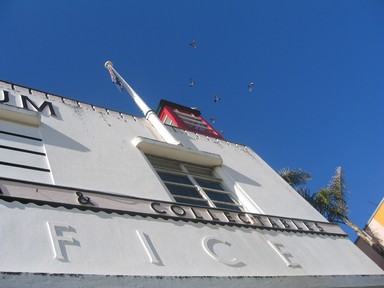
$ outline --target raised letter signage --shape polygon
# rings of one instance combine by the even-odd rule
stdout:
[[[297,263],[293,262],[291,259],[293,258],[292,254],[288,252],[282,244],[278,243],[274,243],[270,241],[268,241],[268,243],[273,249],[281,258],[288,267],[295,268],[301,268],[301,266]]]
[[[150,262],[150,263],[155,264],[161,266],[163,266],[162,262],[157,252],[156,251],[154,246],[148,235],[138,230],[136,230],[136,234],[137,234],[149,258]]]
[[[53,116],[57,116],[55,111],[51,102],[47,101],[43,101],[39,106],[32,100],[27,96],[24,95],[20,95],[22,108],[29,110],[36,111],[41,113],[47,108],[48,108],[49,114]],[[5,90],[1,90],[3,95],[2,99],[0,99],[0,103],[6,104],[6,103],[10,102],[9,93],[9,92]],[[8,104],[12,106],[14,105],[10,104]]]
[[[69,225],[61,223],[51,222],[47,222],[48,229],[50,233],[50,237],[54,253],[54,259],[64,261],[68,261],[68,257],[65,251],[65,246],[61,244],[74,244],[75,242],[74,238],[70,236],[63,236],[64,232],[75,232],[71,229]],[[59,234],[58,230],[62,230]],[[60,234],[62,235],[57,235]]]
[[[233,253],[230,248],[231,244],[228,242],[224,242],[213,237],[203,237],[202,244],[205,252],[214,259],[226,265],[240,267],[245,265],[244,263],[239,261],[233,254]],[[220,249],[216,247],[216,246],[220,246]]]
[[[48,204],[59,205],[69,208],[80,207],[95,211],[115,212],[142,215],[148,215],[153,217],[170,218],[186,221],[192,221],[206,223],[219,223],[223,225],[241,226],[258,229],[264,229],[316,234],[346,236],[345,232],[337,225],[332,223],[303,219],[297,219],[285,217],[250,213],[187,205],[183,204],[145,199],[101,192],[71,189],[47,184],[25,183],[20,183],[14,180],[0,178],[0,185],[3,192],[0,197],[6,199],[22,198],[23,201]]]

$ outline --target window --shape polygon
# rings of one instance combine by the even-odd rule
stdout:
[[[173,125],[174,124],[172,120],[173,119],[171,119],[166,115],[163,121],[163,123],[167,124],[168,125]]]
[[[243,210],[241,206],[232,194],[225,187],[222,180],[215,174],[212,168],[205,167],[191,164],[184,163],[155,156],[147,155],[148,159],[167,188],[175,200],[179,203],[209,207],[214,207],[239,211]]]
[[[192,113],[187,113],[180,111],[176,108],[174,111],[186,125],[188,127],[193,130],[200,131],[198,132],[212,133],[213,129],[208,126],[201,118],[196,116]]]
[[[222,135],[213,128],[202,116],[199,110],[192,108],[186,107],[178,104],[163,100],[161,100],[157,109],[156,112],[159,117],[163,123],[174,126],[187,131],[190,131],[207,136],[213,137],[219,139],[223,139]]]

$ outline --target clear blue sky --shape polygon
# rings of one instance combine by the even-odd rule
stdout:
[[[344,169],[349,191],[350,218],[362,228],[384,195],[382,184],[384,167],[384,1],[363,0],[359,1],[258,1],[254,0],[232,1],[222,0],[166,1],[26,0],[0,0],[0,79],[127,113],[141,115],[127,94],[120,94],[112,83],[103,63],[112,59],[117,70],[153,109],[162,98],[188,106],[199,106],[205,119],[216,118],[215,129],[224,131],[225,139],[252,147],[275,170],[286,167],[303,169],[314,175],[310,187],[313,192],[327,185],[339,165]],[[197,81],[195,86],[189,88],[189,77]],[[247,85],[254,81],[254,89],[250,94]],[[193,49],[189,44],[193,40],[197,40],[197,48]],[[219,103],[212,102],[216,94],[222,98]]]

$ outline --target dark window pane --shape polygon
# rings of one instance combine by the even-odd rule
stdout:
[[[172,174],[170,173],[158,171],[159,172],[157,172],[160,177],[163,181],[168,181],[173,182],[186,184],[193,185],[190,180],[189,180],[187,176],[183,175]]]
[[[215,192],[204,190],[208,197],[213,200],[225,202],[230,203],[234,203],[233,199],[227,194]]]
[[[202,198],[201,194],[193,187],[186,187],[172,184],[166,183],[166,185],[171,194],[175,196],[177,195],[190,197],[197,198]]]
[[[198,166],[189,164],[184,164],[184,165],[187,169],[192,175],[199,175],[212,177],[216,178],[216,175],[215,177],[211,168],[203,167]]]
[[[217,208],[229,209],[230,210],[241,211],[241,209],[240,208],[236,206],[228,205],[220,203],[214,203]]]
[[[214,182],[200,179],[196,178],[195,179],[199,185],[203,188],[209,188],[219,190],[225,191],[222,186],[221,186],[219,182]]]
[[[180,165],[177,162],[166,159],[164,159],[159,157],[148,155],[147,156],[148,159],[154,167],[158,167],[159,168],[172,170],[181,171]]]
[[[195,205],[200,206],[209,207],[209,205],[206,200],[203,200],[203,199],[200,201],[196,199],[197,200],[191,199],[180,198],[176,196],[175,195],[175,200],[179,203],[187,204],[191,205]]]

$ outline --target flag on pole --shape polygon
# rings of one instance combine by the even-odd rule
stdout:
[[[118,87],[120,91],[126,90],[136,104],[153,127],[158,133],[165,142],[175,145],[179,145],[180,143],[167,129],[161,121],[156,114],[141,98],[130,86],[119,74],[116,70],[112,67],[113,65],[111,61],[107,61],[104,66],[108,69],[113,83]]]
[[[111,67],[108,66],[107,68],[110,74],[112,82],[114,83],[120,92],[121,92],[125,89],[124,88],[122,84],[118,78],[117,78],[115,74],[111,68]]]

